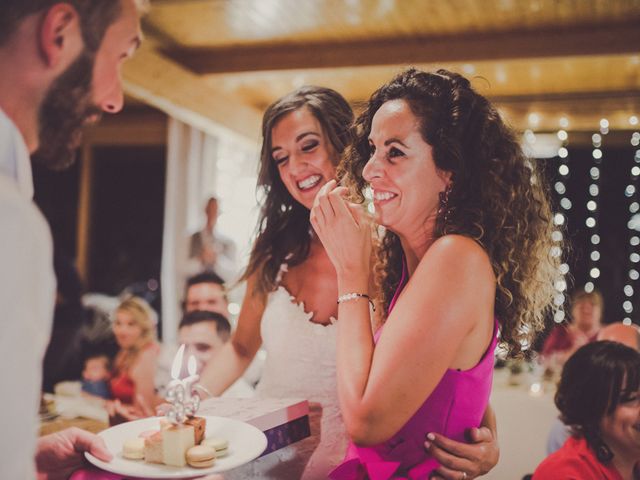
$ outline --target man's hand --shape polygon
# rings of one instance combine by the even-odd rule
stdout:
[[[103,440],[96,435],[74,427],[42,437],[38,440],[35,460],[38,474],[38,480],[50,480],[67,479],[73,471],[81,467],[84,462],[84,452],[89,452],[97,458],[106,462],[111,461],[112,457]]]
[[[434,478],[439,478],[449,480],[470,480],[487,473],[498,463],[499,455],[499,446],[491,430],[485,427],[469,429],[468,434],[471,444],[454,441],[439,434],[429,433],[425,442],[425,448],[441,465],[435,472]]]

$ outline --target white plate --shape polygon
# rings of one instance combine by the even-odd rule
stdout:
[[[149,430],[159,429],[159,417],[153,417],[129,422],[112,427],[99,433],[106,443],[107,447],[114,457],[111,462],[103,462],[89,453],[85,453],[86,458],[94,465],[104,470],[121,475],[157,479],[173,479],[198,476],[221,472],[240,466],[257,458],[267,448],[267,439],[263,432],[257,428],[244,422],[228,418],[213,416],[206,416],[206,430],[205,437],[220,437],[228,440],[229,444],[227,456],[217,459],[212,467],[208,468],[177,467],[148,463],[143,460],[130,460],[122,457],[122,448],[124,441],[130,438],[135,438],[142,432]]]

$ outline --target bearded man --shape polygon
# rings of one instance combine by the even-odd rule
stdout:
[[[82,462],[82,451],[89,451],[105,461],[112,457],[97,436],[75,429],[36,439],[37,417],[41,380],[41,363],[49,338],[54,302],[55,283],[52,265],[52,244],[48,226],[33,202],[33,185],[29,155],[37,151],[39,159],[51,168],[63,168],[73,161],[75,151],[80,144],[82,126],[97,120],[102,113],[116,113],[122,109],[123,97],[120,70],[123,61],[130,57],[141,42],[140,25],[141,4],[133,0],[0,0],[0,174],[0,227],[2,242],[0,246],[0,378],[3,382],[0,416],[0,462],[3,478],[20,480],[36,478],[34,465],[40,479],[66,478]]]

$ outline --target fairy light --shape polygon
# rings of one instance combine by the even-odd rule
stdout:
[[[560,178],[554,185],[555,190],[559,196],[559,204],[561,209],[565,211],[571,209],[571,201],[565,196],[567,193],[566,182],[570,173],[569,162],[569,153],[567,146],[569,135],[565,129],[568,125],[568,122],[561,122],[561,129],[557,131],[557,138],[563,142],[557,153],[558,159],[558,174]],[[567,263],[561,263],[558,269],[557,277],[554,283],[555,292],[553,301],[556,308],[553,318],[555,322],[560,323],[564,321],[565,317],[564,305],[566,300],[564,292],[567,290],[567,283],[565,277],[569,272],[569,267]],[[558,212],[554,214],[553,221],[555,227],[551,234],[551,238],[554,243],[550,251],[550,255],[554,258],[562,258],[562,254],[563,228],[566,228],[566,222],[567,218],[564,213]]]
[[[622,307],[625,313],[629,316],[624,319],[623,323],[631,325],[632,323],[631,315],[633,311],[633,301],[636,288],[634,286],[640,276],[638,269],[638,264],[640,261],[640,238],[634,227],[634,222],[628,222],[629,234],[629,239],[627,247],[628,255],[628,278],[623,288],[623,295]],[[640,163],[640,150],[636,150],[631,168],[629,174],[629,181],[624,190],[625,197],[628,198],[629,206],[628,208],[630,220],[636,215],[640,209],[640,204],[638,201],[638,179],[640,176],[640,167],[636,164]],[[631,136],[631,146],[637,146],[640,144],[640,131],[634,131]],[[638,120],[636,116],[631,116],[628,122],[633,126],[638,126]]]
[[[590,178],[592,183],[588,186],[589,197],[586,203],[588,215],[585,221],[585,225],[590,231],[591,249],[589,253],[589,264],[588,273],[589,279],[585,286],[585,291],[593,291],[596,280],[600,277],[601,273],[599,266],[601,258],[601,253],[597,246],[600,242],[600,237],[598,232],[599,214],[599,201],[601,173],[601,165],[603,157],[602,146],[602,135],[608,133],[609,122],[605,119],[601,119],[600,124],[600,133],[594,133],[591,138],[593,148],[592,152],[593,164],[589,171]]]

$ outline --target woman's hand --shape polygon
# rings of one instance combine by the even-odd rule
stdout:
[[[332,180],[322,187],[315,200],[310,215],[311,223],[323,244],[325,249],[337,272],[339,284],[344,277],[355,278],[364,282],[363,288],[367,289],[372,245],[371,238],[371,223],[369,217],[362,206],[348,202],[345,198],[347,191],[345,187],[337,186],[336,180]]]
[[[109,415],[109,424],[113,426],[122,423],[148,417],[154,416],[155,413],[153,408],[146,403],[141,395],[138,395],[136,404],[134,405],[123,404],[120,400],[117,399],[106,403],[105,407]]]

